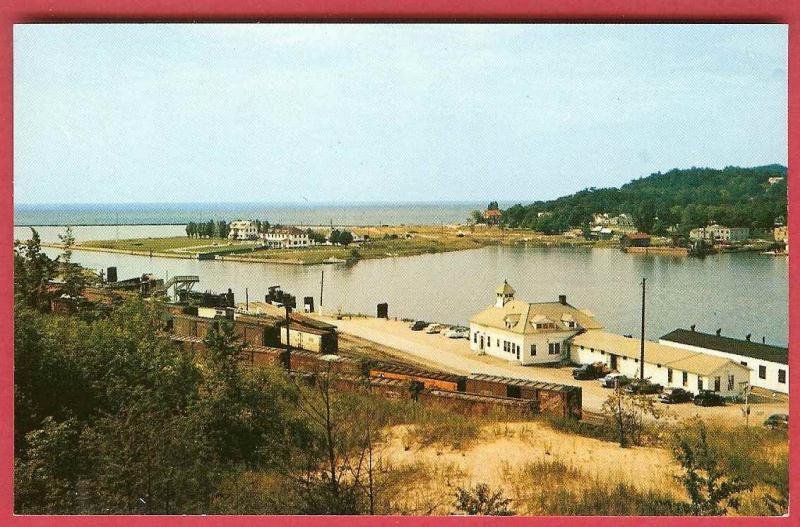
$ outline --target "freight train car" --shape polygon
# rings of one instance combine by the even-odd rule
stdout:
[[[580,387],[522,379],[473,373],[465,380],[465,392],[488,396],[530,400],[533,404],[534,412],[565,417],[574,417],[580,419],[582,403],[582,391]]]
[[[377,362],[372,365],[369,372],[370,377],[396,379],[408,381],[416,381],[421,383],[425,389],[435,389],[453,391],[464,391],[465,383],[465,377],[453,374],[420,369],[409,366],[384,362]]]

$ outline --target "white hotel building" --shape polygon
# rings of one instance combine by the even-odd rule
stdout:
[[[288,228],[272,229],[267,232],[261,234],[261,237],[269,248],[298,248],[310,246],[312,242],[307,232],[293,227]]]

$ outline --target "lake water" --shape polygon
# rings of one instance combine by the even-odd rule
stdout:
[[[654,339],[676,328],[696,324],[699,331],[712,332],[721,327],[723,335],[742,338],[750,332],[758,342],[763,335],[769,344],[786,345],[788,338],[788,259],[749,253],[716,255],[701,259],[645,255],[626,255],[615,249],[583,249],[492,246],[476,250],[376,260],[363,260],[351,266],[309,266],[168,259],[76,251],[75,261],[94,269],[116,266],[121,280],[150,271],[163,278],[177,274],[195,274],[200,276],[199,290],[223,291],[231,287],[239,303],[244,301],[246,287],[251,300],[262,300],[270,285],[279,285],[302,301],[302,296],[312,296],[319,302],[321,272],[325,270],[324,310],[375,314],[376,304],[388,301],[390,316],[415,318],[464,325],[472,314],[493,303],[494,289],[506,278],[517,291],[517,298],[529,301],[555,301],[559,294],[565,294],[572,305],[591,310],[610,331],[638,335],[640,322],[641,278],[647,277],[647,337]],[[119,237],[181,235],[182,226],[138,227],[120,227]],[[116,227],[76,227],[77,239],[115,238]],[[53,239],[61,229],[41,228],[42,239]],[[26,237],[29,231],[15,227],[15,236]],[[59,251],[47,249],[53,257]]]
[[[339,203],[335,204],[313,203],[270,204],[266,203],[218,203],[88,204],[65,205],[61,204],[15,204],[15,225],[118,225],[183,224],[193,221],[248,219],[266,220],[272,223],[299,225],[367,225],[432,224],[466,222],[472,210],[484,208],[487,203],[461,202],[414,203]]]

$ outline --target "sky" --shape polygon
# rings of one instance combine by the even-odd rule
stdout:
[[[485,201],[525,202],[553,198],[589,187],[617,186],[654,172],[694,166],[724,167],[787,163],[787,25],[538,25],[150,24],[27,24],[14,27],[14,182],[16,203],[258,202]]]

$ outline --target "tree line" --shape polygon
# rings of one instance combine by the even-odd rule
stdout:
[[[707,225],[714,222],[732,227],[747,227],[753,229],[770,229],[778,218],[786,218],[787,202],[786,167],[778,164],[751,168],[729,167],[720,170],[708,168],[673,169],[665,173],[656,173],[630,182],[619,188],[588,188],[571,195],[548,201],[538,201],[527,205],[517,204],[502,211],[502,225],[513,228],[529,228],[549,234],[557,234],[572,228],[580,228],[589,224],[594,214],[604,212],[614,216],[623,213],[631,215],[637,230],[662,235],[670,228],[685,235],[690,229]],[[784,178],[770,184],[770,178]]]
[[[230,232],[230,225],[224,220],[215,221],[210,219],[206,222],[189,222],[186,226],[186,233],[188,237],[207,238],[227,238]]]

